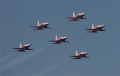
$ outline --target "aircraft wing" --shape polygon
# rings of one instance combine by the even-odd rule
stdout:
[[[95,30],[93,29],[84,29],[87,30]]]
[[[29,26],[35,28],[38,26]]]
[[[73,56],[69,55],[69,57],[79,57],[77,56]]]
[[[20,48],[12,48],[15,49],[22,49]]]
[[[32,49],[25,49],[28,50],[34,50]]]

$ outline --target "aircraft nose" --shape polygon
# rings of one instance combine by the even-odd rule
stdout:
[[[102,27],[105,27],[105,25],[102,25]]]
[[[86,15],[86,13],[81,13],[84,15]]]
[[[27,44],[30,46],[31,46],[31,44]]]
[[[85,15],[87,13],[82,13]]]
[[[67,39],[69,37],[64,37]]]
[[[88,52],[85,53],[88,54]]]
[[[105,27],[105,25],[100,25],[101,27]]]

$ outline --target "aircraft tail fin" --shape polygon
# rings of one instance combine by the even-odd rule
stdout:
[[[75,17],[75,13],[73,11],[73,17]]]
[[[22,48],[22,44],[20,42],[20,48]]]
[[[76,50],[76,55],[77,57],[78,53]]]
[[[95,28],[93,24],[92,25],[92,29],[94,29]]]
[[[40,24],[38,20],[37,26],[40,26]]]
[[[58,38],[56,34],[55,40],[58,40]]]

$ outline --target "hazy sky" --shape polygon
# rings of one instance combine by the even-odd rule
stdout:
[[[9,0],[2,0],[1,3],[1,21],[0,25],[1,31],[1,38],[0,61],[0,70],[1,76],[45,76],[99,76],[119,76],[119,21],[119,1],[117,0],[110,0],[112,1],[104,0],[84,0],[86,1],[80,0],[64,0],[60,1],[60,0],[55,1],[55,0],[46,1],[40,0],[32,1],[24,0],[20,1],[16,0],[17,1]],[[64,43],[56,45],[52,44],[47,40],[51,40],[55,39],[55,34],[59,37],[63,36],[67,36],[68,38],[67,40],[72,42],[70,43]],[[72,16],[73,11],[75,14],[82,13],[86,13],[85,18],[89,18],[87,19],[81,20],[73,22],[67,21],[69,20],[65,18]],[[15,47],[19,47],[20,43],[24,44],[29,43],[33,45],[29,48],[35,49],[30,51],[22,52],[17,52],[13,49],[11,48]],[[46,22],[50,22],[50,23],[49,27],[53,27],[53,29],[46,29],[37,31],[29,26],[33,26],[37,25],[38,20],[41,23]],[[89,58],[82,58],[82,60],[74,60],[69,57],[69,55],[75,55],[75,54],[76,49],[79,53],[83,51],[88,52],[89,52],[87,56],[91,57]],[[101,25],[101,24],[106,26],[102,29],[108,30],[106,31],[100,31],[97,33],[89,33],[84,29],[89,28],[91,28],[92,24],[94,24],[94,26]]]

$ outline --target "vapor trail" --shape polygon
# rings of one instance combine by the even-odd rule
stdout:
[[[19,58],[13,61],[10,62],[12,63],[9,63],[2,67],[2,71],[3,71],[16,65],[20,64],[20,62],[24,61],[31,57],[39,52],[40,52],[44,49],[51,45],[52,44],[49,44],[47,45],[42,48],[30,53]]]
[[[71,42],[76,41],[84,37],[89,34],[88,32],[86,33],[81,35],[72,40],[73,41]]]
[[[0,63],[6,60],[16,53],[17,52],[14,52],[10,54],[1,59],[0,58]]]
[[[58,27],[53,30],[53,31],[58,29],[61,28],[71,22],[66,22],[62,24],[58,26]]]
[[[54,70],[57,68],[58,68],[63,65],[66,64],[72,60],[73,59],[69,59],[69,60],[63,62],[51,67],[43,71],[43,72],[33,76],[40,76],[41,74],[45,74]]]

